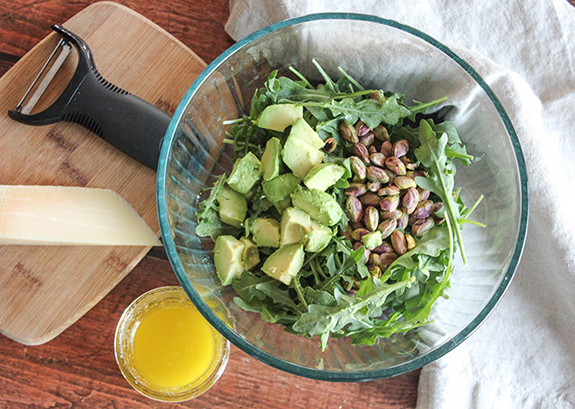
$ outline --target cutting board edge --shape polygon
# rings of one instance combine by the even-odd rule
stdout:
[[[104,0],[90,5],[68,20],[63,24],[65,26],[68,22],[72,20],[87,10],[96,9],[96,8],[110,6],[121,9],[136,17],[141,20],[145,23],[161,33],[176,43],[190,54],[202,64],[204,68],[208,66],[198,55],[181,41],[175,37],[165,29],[155,23],[134,10],[128,7],[118,3],[108,0]]]
[[[11,331],[12,328],[0,328],[0,334],[8,338],[24,345],[31,346],[42,345],[54,339],[77,321],[98,303],[124,279],[131,271],[146,255],[151,247],[145,247],[130,261],[124,271],[120,273],[117,277],[106,286],[106,291],[100,296],[95,298],[77,309],[75,313],[55,327],[48,331],[36,331],[42,335],[38,336],[34,335],[35,331],[31,331],[24,337],[20,334]],[[87,12],[97,13],[99,8],[110,8],[119,9],[139,20],[170,42],[172,42],[180,48],[194,60],[197,65],[196,76],[200,75],[207,65],[201,58],[183,43],[168,32],[156,24],[132,9],[117,3],[110,1],[104,1],[92,4],[82,10],[62,24],[66,26]],[[12,67],[3,75],[3,79],[8,79],[15,76],[16,67],[27,64],[33,51],[52,39],[58,34],[50,33],[36,45]]]

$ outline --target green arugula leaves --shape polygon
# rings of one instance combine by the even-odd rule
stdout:
[[[226,175],[222,174],[217,179],[211,189],[204,189],[207,190],[211,190],[209,196],[204,200],[200,201],[198,208],[198,214],[197,218],[199,222],[195,230],[196,234],[201,237],[209,237],[214,241],[219,235],[230,234],[235,235],[240,230],[222,222],[219,216],[219,207],[216,201],[217,196],[221,193],[226,181]]]
[[[465,165],[471,164],[473,157],[467,153],[452,123],[422,119],[429,108],[443,102],[445,98],[425,103],[415,101],[412,107],[405,104],[403,95],[387,91],[365,89],[340,67],[342,77],[334,82],[318,63],[313,61],[325,82],[314,87],[301,73],[290,67],[295,79],[279,77],[277,71],[272,72],[264,86],[256,92],[252,100],[250,115],[227,123],[232,126],[225,142],[233,145],[236,158],[253,151],[259,158],[268,139],[275,136],[284,144],[289,131],[279,132],[257,127],[256,120],[268,105],[289,103],[303,106],[305,119],[323,139],[333,138],[337,144],[336,150],[327,155],[323,161],[337,163],[345,168],[345,174],[328,192],[342,205],[346,199],[344,191],[352,177],[350,162],[350,145],[340,137],[338,126],[343,121],[352,124],[362,120],[371,130],[382,124],[389,130],[392,142],[405,138],[415,150],[410,159],[426,169],[427,177],[414,177],[418,186],[429,191],[443,202],[444,207],[435,215],[445,219],[444,223],[435,227],[421,238],[415,238],[416,246],[399,257],[379,275],[372,276],[365,263],[363,246],[354,250],[351,242],[338,235],[334,236],[330,244],[320,253],[307,253],[301,270],[288,286],[268,276],[256,268],[243,274],[231,284],[238,295],[233,302],[246,311],[259,313],[264,321],[284,325],[288,332],[309,337],[318,335],[322,351],[326,348],[330,337],[349,337],[351,344],[373,344],[381,337],[388,337],[428,324],[432,306],[439,297],[444,296],[453,272],[453,257],[456,241],[465,264],[466,258],[461,235],[461,226],[466,223],[481,224],[467,219],[483,197],[470,208],[465,206],[455,187],[455,158]],[[214,240],[220,234],[240,235],[241,231],[221,223],[216,198],[226,182],[226,177],[222,174],[214,184],[208,197],[199,204],[196,233],[200,236],[209,236]],[[249,217],[244,224],[244,234],[248,237],[253,220],[276,211],[260,190],[256,189],[250,195]],[[345,215],[336,227],[343,233],[349,220]],[[262,263],[270,249],[261,248]]]

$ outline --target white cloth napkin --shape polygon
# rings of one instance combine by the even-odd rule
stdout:
[[[530,189],[530,218],[524,255],[509,290],[491,316],[467,341],[438,361],[423,368],[420,379],[417,408],[575,408],[575,51],[575,8],[564,0],[531,0],[464,2],[457,0],[426,0],[406,2],[402,0],[277,0],[230,0],[231,16],[225,27],[229,34],[237,40],[265,26],[285,19],[318,12],[351,12],[371,14],[401,22],[419,29],[448,45],[479,72],[502,101],[517,131],[527,163]]]

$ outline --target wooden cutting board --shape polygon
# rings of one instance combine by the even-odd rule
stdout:
[[[40,127],[33,127],[14,122],[6,113],[15,107],[59,40],[59,36],[53,33],[36,46],[0,79],[0,184],[19,185],[55,185],[109,188],[123,196],[159,236],[155,198],[156,174],[113,148],[95,135],[75,124],[63,123]],[[150,248],[132,247],[0,246],[0,333],[25,345],[39,345],[54,338],[77,320],[99,301],[145,256]],[[126,7],[110,2],[100,2],[90,6],[62,25],[84,39],[93,52],[99,72],[110,82],[172,114],[180,100],[194,80],[205,67],[205,63],[183,44],[158,26]],[[66,63],[55,80],[63,86],[73,73],[75,63]],[[46,106],[60,94],[57,83],[41,102]]]

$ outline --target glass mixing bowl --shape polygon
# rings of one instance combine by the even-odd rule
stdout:
[[[186,293],[209,322],[231,342],[252,356],[272,366],[300,376],[332,381],[358,381],[390,377],[416,369],[439,358],[463,342],[487,317],[505,292],[516,269],[525,240],[528,210],[527,179],[523,156],[513,127],[498,99],[477,72],[448,48],[424,33],[396,22],[371,16],[348,14],[318,14],[281,22],[259,31],[238,42],[210,64],[189,89],[174,115],[164,140],[158,170],[157,189],[158,211],[164,244],[173,268]],[[318,337],[310,339],[285,332],[282,325],[264,323],[258,314],[244,312],[232,302],[234,290],[221,285],[213,264],[213,242],[195,235],[196,211],[202,190],[213,183],[216,176],[231,169],[232,148],[222,142],[228,129],[222,122],[249,114],[251,99],[256,88],[261,87],[272,70],[277,69],[283,74],[290,74],[286,67],[293,66],[309,79],[321,79],[311,59],[316,59],[333,78],[339,78],[338,65],[365,86],[395,91],[406,95],[406,100],[428,101],[448,96],[439,114],[455,124],[469,152],[478,159],[471,167],[458,167],[455,185],[463,187],[462,196],[470,205],[482,194],[486,197],[474,213],[474,219],[487,224],[486,229],[466,224],[463,234],[470,267],[464,269],[458,254],[448,300],[440,298],[434,307],[432,324],[378,341],[374,346],[352,346],[344,339],[331,339],[326,352],[320,352]]]

